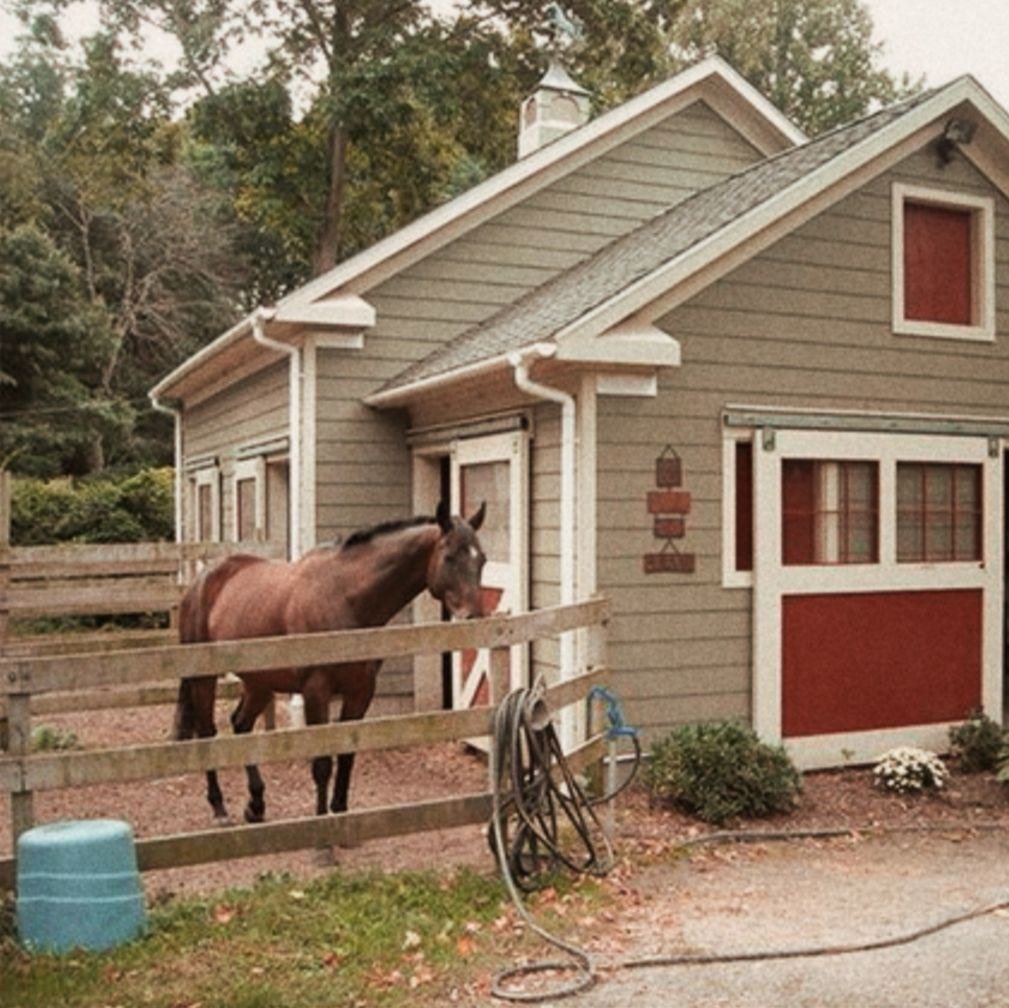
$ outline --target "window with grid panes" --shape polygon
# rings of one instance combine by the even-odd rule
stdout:
[[[939,464],[902,462],[897,464],[897,561],[902,562],[940,562],[980,560],[981,556],[981,467],[973,464]]]
[[[782,561],[784,565],[841,564],[874,563],[878,561],[878,463],[871,461],[839,461],[804,459],[785,459],[782,463]]]

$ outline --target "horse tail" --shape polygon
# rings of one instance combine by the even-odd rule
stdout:
[[[201,573],[183,594],[179,607],[179,643],[195,643],[210,641],[209,621],[211,612],[223,587],[236,572],[253,563],[262,562],[261,558],[245,554],[237,554],[226,558],[212,568]],[[213,702],[213,687],[216,681],[213,677],[199,677],[195,679],[181,678],[174,720],[174,738],[179,741],[192,738],[196,728],[196,698],[194,694],[194,682],[204,686],[210,685],[211,706]],[[207,694],[204,688],[200,694]]]

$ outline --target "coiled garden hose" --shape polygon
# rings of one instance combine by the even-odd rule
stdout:
[[[534,1003],[571,996],[595,985],[598,966],[586,950],[549,932],[533,920],[521,895],[534,889],[536,877],[561,865],[580,872],[604,876],[614,864],[611,843],[593,811],[595,805],[610,800],[630,783],[630,777],[615,791],[590,800],[569,769],[550,719],[539,683],[532,690],[518,689],[507,695],[495,712],[490,758],[492,806],[489,840],[517,912],[536,935],[571,956],[571,960],[540,961],[504,969],[494,976],[491,991],[495,997],[515,1002]],[[663,955],[607,962],[605,967],[625,969],[720,964],[831,956],[878,950],[908,944],[969,920],[1009,908],[1009,898],[945,918],[910,932],[875,941],[721,954]],[[805,837],[848,837],[862,831],[847,828],[765,832],[721,833],[689,839],[682,846],[795,840]],[[551,971],[574,972],[572,980],[546,991],[528,992],[503,986],[519,977]],[[563,849],[560,829],[569,823],[585,852],[579,859]],[[929,829],[896,827],[873,832],[917,832]],[[636,735],[624,730],[635,742],[635,772],[641,755]],[[1000,824],[974,824],[974,828],[1002,828]]]

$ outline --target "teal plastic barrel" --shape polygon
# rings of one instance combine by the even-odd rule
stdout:
[[[17,845],[17,885],[16,916],[20,939],[31,950],[60,953],[77,947],[92,950],[105,950],[138,936],[145,924],[145,913],[132,830],[127,823],[116,820],[61,821],[33,828],[20,835]]]

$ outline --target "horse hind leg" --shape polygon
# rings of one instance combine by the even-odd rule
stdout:
[[[328,683],[322,676],[316,674],[309,677],[303,689],[305,721],[307,726],[328,723],[331,694]],[[327,755],[322,755],[312,758],[312,775],[316,790],[316,815],[324,815],[327,810],[327,795],[333,768],[333,758]]]
[[[257,719],[272,698],[272,691],[259,689],[246,683],[241,699],[231,715],[231,722],[235,734],[245,734],[251,732]],[[247,823],[261,823],[265,816],[265,785],[257,764],[245,764],[250,799],[244,809],[244,817]]]
[[[380,663],[372,662],[360,668],[360,677],[354,683],[353,688],[344,691],[339,721],[345,721],[363,719],[373,698]],[[355,753],[340,753],[337,759],[337,770],[330,810],[334,813],[345,812],[348,807],[349,787],[355,759]]]

